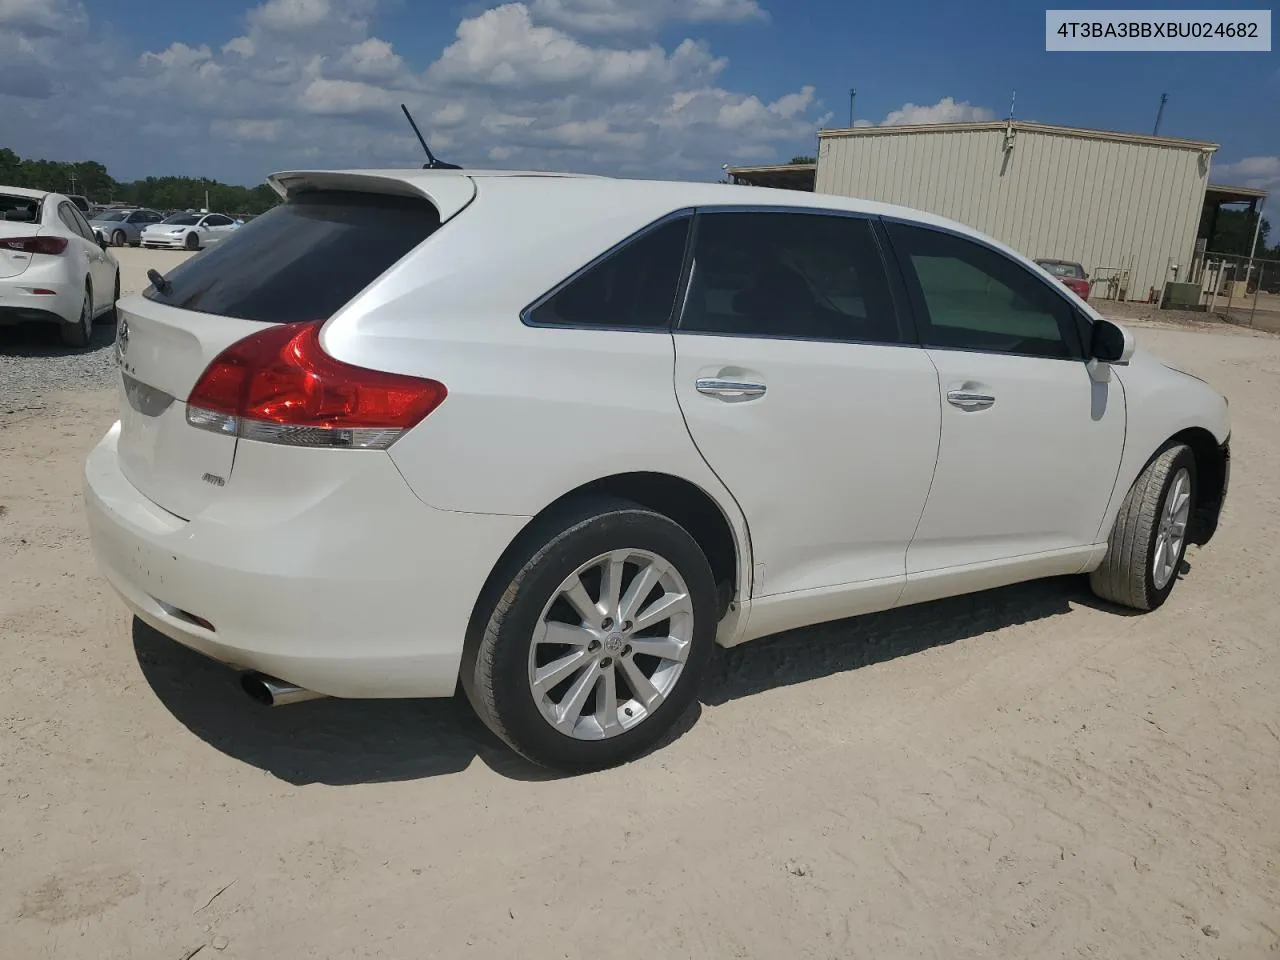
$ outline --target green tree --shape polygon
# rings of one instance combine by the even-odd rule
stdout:
[[[9,148],[0,148],[0,184],[84,195],[96,202],[116,201],[165,210],[203,208],[207,194],[210,208],[233,214],[257,215],[267,211],[279,201],[275,191],[265,184],[249,187],[225,184],[216,180],[185,177],[152,177],[130,182],[118,182],[112,178],[104,165],[96,161],[63,162],[38,159],[23,159]]]
[[[806,164],[812,164],[816,163],[816,158],[812,156],[799,155],[792,158],[789,163],[793,165]]]

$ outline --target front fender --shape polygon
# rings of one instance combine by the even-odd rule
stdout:
[[[1126,398],[1126,436],[1115,487],[1098,532],[1097,542],[1106,541],[1125,497],[1141,472],[1159,450],[1176,437],[1184,437],[1195,447],[1223,448],[1229,440],[1231,427],[1227,400],[1205,381],[1169,367],[1151,355],[1138,351],[1127,366],[1115,368],[1114,373],[1123,382]]]

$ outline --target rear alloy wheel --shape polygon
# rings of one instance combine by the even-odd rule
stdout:
[[[80,348],[89,346],[92,336],[94,322],[93,317],[93,302],[92,287],[90,283],[86,282],[84,299],[78,320],[73,322],[63,322],[60,329],[61,339],[65,345]]]
[[[113,232],[111,240],[111,245],[117,247],[121,247],[125,245],[127,241],[127,237],[124,231],[120,230],[117,230]]]
[[[189,233],[186,238],[185,243],[185,247],[187,250],[196,251],[199,247],[199,237],[194,233]]]
[[[1101,598],[1143,611],[1153,610],[1162,605],[1173,589],[1184,558],[1195,499],[1196,467],[1193,452],[1184,444],[1175,444],[1161,451],[1144,469],[1123,502],[1108,542],[1108,550],[1101,566],[1090,575],[1091,589]]]
[[[665,516],[625,501],[610,500],[570,515],[550,529],[548,538],[509,567],[486,594],[493,607],[481,605],[461,674],[464,690],[484,722],[515,750],[536,763],[568,773],[597,769],[631,760],[659,741],[690,706],[714,640],[716,597],[711,570],[699,546],[685,530]]]

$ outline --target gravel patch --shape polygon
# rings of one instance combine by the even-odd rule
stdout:
[[[116,330],[114,321],[102,321],[97,325],[90,347],[83,349],[62,346],[56,325],[36,323],[0,328],[0,426],[47,409],[52,396],[63,391],[92,391],[114,388],[117,368],[113,348]],[[153,267],[163,272],[171,270],[191,255],[185,252],[118,248],[112,251],[121,267],[121,288],[124,295],[140,292],[147,287],[146,271]]]

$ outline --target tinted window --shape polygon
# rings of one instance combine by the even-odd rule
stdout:
[[[1060,261],[1035,261],[1044,269],[1055,276],[1065,278],[1084,278],[1084,273],[1083,269],[1079,264]]]
[[[176,225],[191,226],[197,225],[201,220],[201,216],[196,214],[187,214],[175,214],[167,218],[164,222],[170,224]]]
[[[82,227],[77,209],[70,203],[64,202],[59,205],[58,213],[61,220],[72,232],[87,240],[95,241],[94,235],[87,223]]]
[[[219,215],[211,215],[205,221],[208,226],[222,226],[229,225],[232,221],[227,217]]]
[[[626,242],[567,283],[530,311],[528,320],[537,324],[639,328],[666,328],[670,322],[680,278],[690,218],[683,217],[655,227]]]
[[[167,273],[169,292],[163,295],[152,286],[144,294],[150,299],[186,309],[263,322],[292,322],[326,319],[441,226],[437,210],[425,199],[338,192],[303,193],[242,227],[224,241]]]
[[[736,335],[759,335],[806,339],[900,342],[901,336],[884,268],[870,222],[852,217],[791,213],[708,213],[698,217],[692,277],[680,325],[681,330]]]
[[[992,249],[955,235],[892,223],[888,226],[895,250],[907,274],[917,316],[921,340],[927,346],[1013,353],[1059,358],[1078,357],[1071,306],[1053,288],[1018,263]]]
[[[77,224],[77,227],[82,236],[91,241],[96,242],[96,237],[93,229],[83,214],[77,209],[73,209],[73,214]]]

